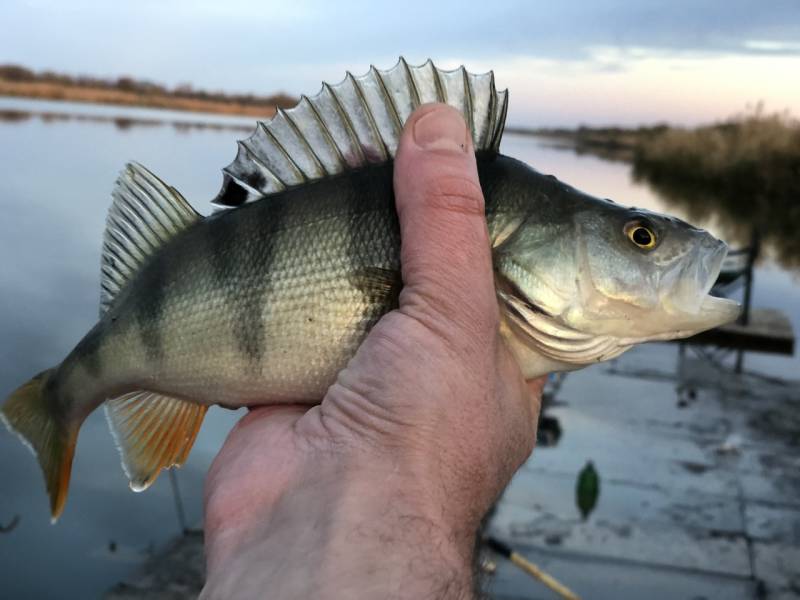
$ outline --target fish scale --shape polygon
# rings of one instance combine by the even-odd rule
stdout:
[[[145,490],[163,469],[184,463],[210,404],[232,407],[285,402],[317,404],[379,318],[398,306],[401,288],[400,231],[393,192],[393,160],[406,119],[422,102],[443,101],[460,111],[471,133],[486,210],[503,338],[526,377],[579,368],[608,359],[645,340],[683,337],[737,318],[737,305],[708,295],[725,253],[725,244],[679,220],[593,198],[498,152],[509,94],[496,91],[493,74],[474,75],[462,68],[446,72],[429,63],[412,67],[401,59],[393,69],[348,77],[257,127],[253,136],[239,143],[236,159],[224,169],[223,186],[213,202],[224,209],[203,219],[177,191],[139,164],[128,164],[114,187],[103,243],[99,321],[58,366],[41,373],[12,393],[0,411],[3,422],[34,450],[45,476],[53,520],[63,511],[78,431],[86,416],[103,404],[132,489]]]

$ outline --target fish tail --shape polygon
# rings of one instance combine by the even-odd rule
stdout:
[[[50,369],[40,373],[12,393],[0,410],[0,418],[9,430],[19,435],[23,442],[31,448],[38,460],[43,472],[50,501],[51,519],[54,524],[62,512],[66,500],[72,464],[80,423],[71,423],[65,417],[58,404],[54,385],[47,385],[55,369]]]

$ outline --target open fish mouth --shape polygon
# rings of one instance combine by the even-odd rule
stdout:
[[[742,307],[737,301],[727,298],[714,296],[709,293],[703,300],[701,304],[699,313],[709,324],[702,329],[708,329],[732,322],[738,318],[742,312]]]
[[[670,313],[670,330],[647,338],[650,340],[667,340],[690,336],[734,321],[741,315],[742,307],[737,301],[727,298],[713,295],[712,290],[719,276],[724,259],[727,254],[727,245],[723,242],[715,240],[713,246],[706,241],[701,249],[711,250],[708,255],[695,262],[693,272],[684,273],[687,283],[683,293],[678,293],[668,312]],[[697,286],[693,282],[703,282],[702,286]],[[696,287],[694,293],[688,290],[692,287]]]
[[[698,317],[708,324],[699,331],[719,326],[734,321],[740,316],[742,309],[741,305],[736,301],[725,297],[715,296],[710,292],[718,279],[725,258],[728,252],[728,248],[726,244],[720,241],[717,251],[713,254],[703,266],[707,269],[708,277],[698,312]]]

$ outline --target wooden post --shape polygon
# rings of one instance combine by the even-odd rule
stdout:
[[[754,228],[751,234],[751,239],[745,276],[745,284],[743,302],[743,310],[739,320],[739,324],[747,325],[749,322],[753,280],[753,266],[759,252],[759,238],[758,231]],[[743,350],[738,350],[735,366],[735,371],[738,375],[743,370],[744,354]]]
[[[757,230],[753,229],[751,236],[751,242],[748,251],[748,258],[745,276],[745,284],[743,302],[743,311],[739,322],[744,325],[748,325],[750,311],[753,280],[753,265],[759,254],[759,236]]]

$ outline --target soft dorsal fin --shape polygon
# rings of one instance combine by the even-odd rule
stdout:
[[[101,288],[100,311],[101,315],[107,310],[114,298],[127,282],[140,268],[153,252],[176,234],[201,218],[179,193],[138,163],[128,163],[119,176],[112,194],[112,204],[109,210],[103,242],[101,262]]]
[[[304,96],[296,107],[280,111],[268,123],[259,122],[255,134],[239,143],[236,159],[223,170],[224,176],[222,189],[213,202],[220,207],[232,207],[277,193],[289,188],[370,164],[381,163],[394,157],[402,128],[410,114],[423,103],[444,102],[460,110],[471,130],[476,151],[497,152],[505,123],[508,93],[496,91],[493,73],[471,74],[463,66],[451,72],[436,68],[430,60],[420,66],[411,66],[401,57],[396,66],[386,72],[373,67],[363,76],[355,77],[349,73],[337,86],[323,83],[321,92],[311,98]]]

